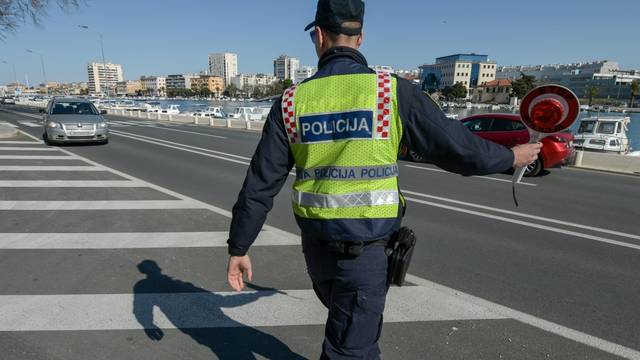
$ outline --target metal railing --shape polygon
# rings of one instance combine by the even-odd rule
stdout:
[[[214,127],[253,130],[262,131],[264,125],[264,121],[250,121],[235,119],[224,119],[203,117],[183,114],[169,114],[149,112],[114,109],[110,109],[106,111],[110,115],[148,120],[164,121],[187,124],[206,125]]]

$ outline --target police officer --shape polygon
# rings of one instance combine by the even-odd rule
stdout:
[[[238,292],[244,287],[243,277],[252,278],[252,266],[247,252],[261,229],[277,195],[295,166],[296,178],[293,188],[292,205],[302,235],[303,251],[314,289],[319,299],[329,309],[321,359],[379,359],[378,345],[387,290],[387,257],[384,244],[399,227],[404,209],[404,201],[399,189],[397,159],[401,143],[414,153],[446,170],[466,176],[503,172],[514,166],[523,166],[536,160],[541,144],[523,145],[510,149],[484,140],[472,134],[458,121],[447,119],[436,104],[417,87],[405,80],[384,72],[370,70],[364,56],[357,50],[363,42],[364,3],[360,0],[319,0],[315,22],[307,26],[319,58],[318,71],[313,77],[285,91],[283,97],[275,103],[266,121],[263,133],[234,208],[229,241],[228,283]],[[391,51],[393,44],[377,44]]]

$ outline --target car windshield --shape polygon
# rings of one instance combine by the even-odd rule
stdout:
[[[53,107],[51,114],[54,115],[97,115],[98,113],[95,109],[90,103],[86,102],[56,102]]]
[[[470,131],[475,132],[479,132],[490,131],[492,122],[493,122],[493,118],[476,118],[478,119],[473,119],[465,122],[464,124]]]
[[[592,133],[594,129],[595,125],[595,121],[583,121],[580,125],[580,126],[577,132],[580,133]]]
[[[612,135],[615,132],[616,124],[615,122],[603,122],[599,123],[597,132],[600,134]]]

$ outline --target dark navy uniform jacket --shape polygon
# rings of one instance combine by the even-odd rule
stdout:
[[[403,125],[403,143],[411,151],[419,155],[425,160],[445,170],[466,176],[483,175],[505,171],[512,167],[514,160],[513,152],[507,148],[484,140],[474,135],[457,120],[448,119],[436,104],[416,86],[404,79],[398,77],[397,86],[398,109]],[[233,210],[233,216],[228,243],[230,254],[236,256],[245,255],[260,231],[273,204],[273,198],[279,193],[295,163],[290,149],[282,118],[281,99],[274,104],[266,121],[261,139],[252,160],[243,186]],[[296,218],[304,236],[313,236],[323,240],[360,241],[384,239],[391,234],[380,233],[380,229],[398,228],[402,217],[400,213],[396,219],[368,219],[326,221]],[[329,76],[351,74],[374,73],[361,53],[352,48],[338,47],[326,52],[319,61],[318,72],[306,81]],[[386,221],[395,223],[391,228]]]

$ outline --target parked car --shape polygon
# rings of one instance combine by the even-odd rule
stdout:
[[[522,122],[520,116],[515,114],[481,114],[462,119],[461,122],[471,131],[476,135],[488,140],[511,148],[517,145],[529,143],[530,138],[529,131]],[[573,136],[569,133],[559,133],[559,134],[548,136],[541,141],[543,145],[539,159],[527,167],[525,176],[530,177],[537,176],[542,170],[564,164],[567,158],[571,156],[574,152],[573,143]]]
[[[104,112],[98,111],[94,105],[88,100],[80,99],[57,98],[52,100],[48,103],[46,108],[40,110],[43,114],[43,122],[44,126],[43,139],[48,143],[96,142],[104,144],[108,143],[108,124],[102,116]]]
[[[15,99],[11,97],[7,97],[3,99],[0,99],[1,100],[0,103],[5,104],[11,104],[11,105],[15,104]]]

